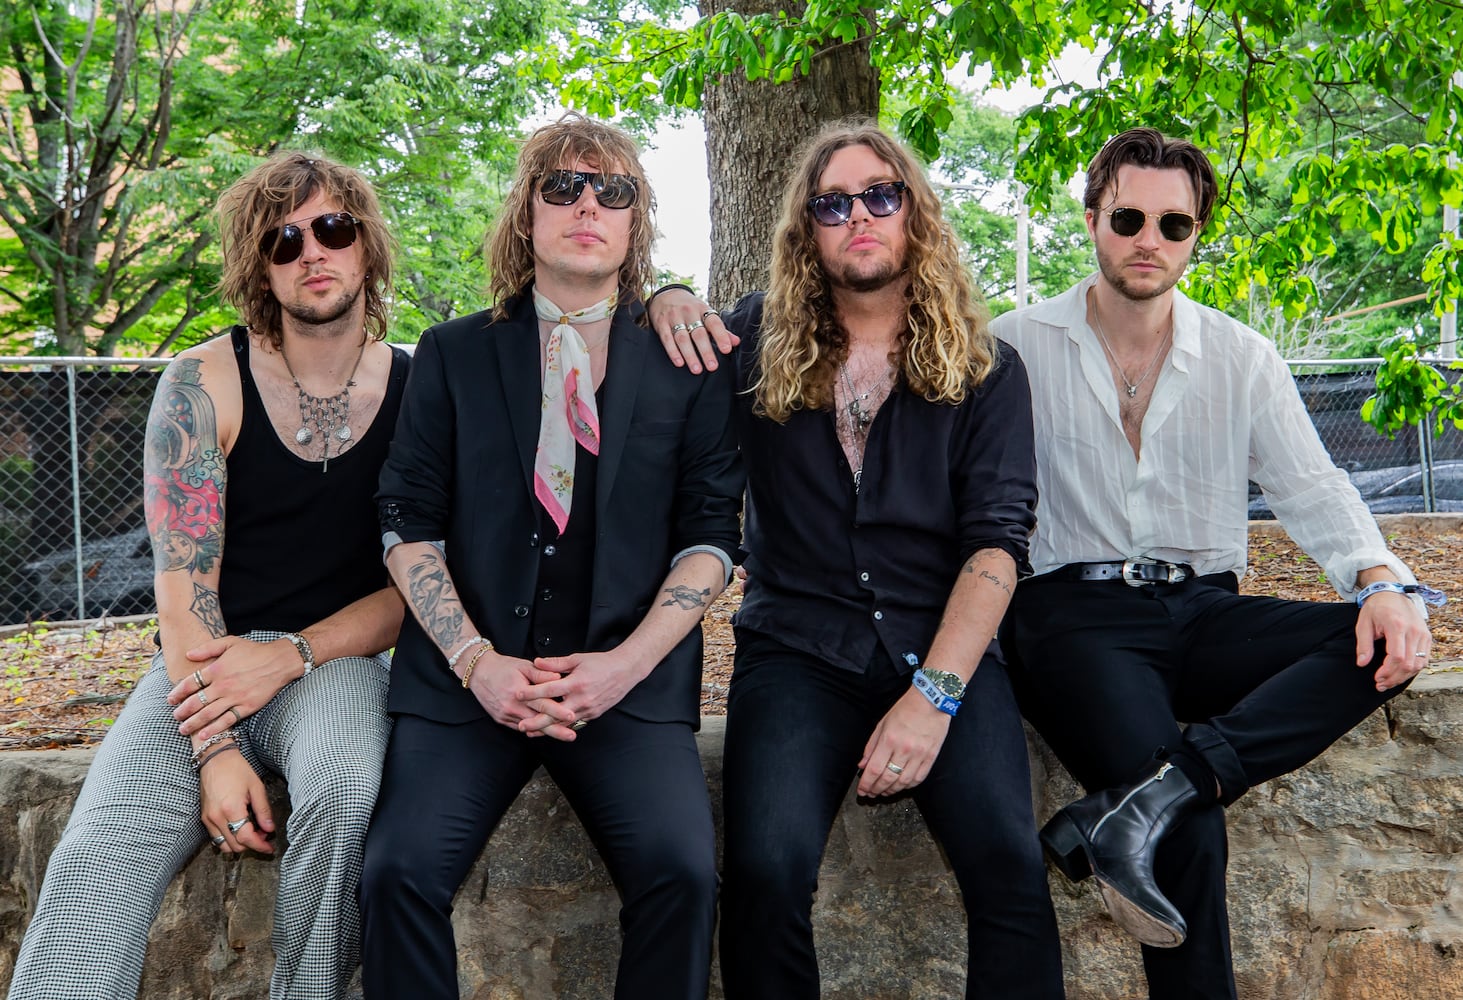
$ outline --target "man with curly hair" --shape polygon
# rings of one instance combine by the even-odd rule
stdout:
[[[851,783],[866,798],[911,793],[952,865],[965,903],[968,927],[967,998],[1047,998],[1063,996],[1059,942],[1032,813],[1026,743],[995,634],[1018,578],[1028,573],[1027,546],[1036,500],[1030,399],[1025,371],[1015,352],[995,339],[931,184],[911,155],[873,123],[852,120],[828,126],[809,142],[785,192],[767,292],[749,295],[723,318],[738,343],[736,423],[749,478],[745,536],[749,579],[736,624],[736,663],[729,691],[724,773],[725,849],[720,962],[728,1000],[817,997],[821,987],[810,916],[818,869],[832,823]],[[710,318],[685,290],[661,290],[651,308],[668,352],[699,369],[686,338]]]
[[[731,377],[700,379],[672,365],[634,316],[650,280],[654,201],[632,139],[614,126],[570,114],[530,136],[488,246],[495,307],[427,330],[420,343],[378,499],[388,565],[410,606],[393,669],[389,707],[396,721],[361,880],[365,933],[364,984],[368,998],[456,998],[459,994],[451,915],[453,896],[499,821],[540,765],[554,778],[597,846],[620,894],[623,941],[614,996],[621,1000],[704,1000],[708,984],[716,899],[715,840],[708,794],[693,733],[699,721],[702,616],[730,577],[744,479],[730,425]]]
[[[354,972],[359,951],[358,876],[389,729],[385,708],[389,649],[396,640],[404,609],[376,555],[373,495],[406,382],[407,356],[383,343],[391,284],[392,248],[374,192],[362,174],[322,158],[291,151],[275,156],[232,185],[219,202],[224,298],[238,310],[245,325],[180,354],[161,376],[147,425],[143,493],[155,558],[160,651],[101,745],[55,853],[11,981],[10,1000],[114,1000],[137,995],[150,928],[170,881],[207,839],[224,854],[272,853],[276,826],[262,780],[266,771],[285,776],[292,804],[274,914],[271,998],[339,998]]]

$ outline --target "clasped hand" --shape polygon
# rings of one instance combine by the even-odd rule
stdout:
[[[204,740],[226,729],[259,710],[287,684],[303,674],[303,664],[296,646],[283,639],[261,642],[229,635],[208,642],[187,652],[188,661],[199,665],[195,671],[173,686],[167,702],[175,706],[174,717],[180,722],[179,733]]]

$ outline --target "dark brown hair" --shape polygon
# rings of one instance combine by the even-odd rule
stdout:
[[[289,215],[318,192],[357,219],[362,268],[365,273],[365,325],[368,336],[378,340],[386,336],[392,283],[393,245],[372,186],[360,172],[311,153],[292,151],[276,154],[231,185],[220,198],[217,213],[224,263],[219,288],[222,298],[237,309],[243,322],[278,348],[282,342],[281,306],[267,283],[271,262],[263,247],[267,236],[284,224]]]
[[[1104,200],[1115,186],[1119,168],[1124,165],[1183,170],[1189,179],[1197,201],[1196,217],[1200,227],[1208,222],[1217,196],[1217,185],[1213,166],[1202,150],[1187,140],[1171,138],[1152,128],[1141,127],[1128,130],[1109,140],[1091,162],[1087,170],[1087,182],[1083,200],[1086,208],[1094,213],[1101,210]]]

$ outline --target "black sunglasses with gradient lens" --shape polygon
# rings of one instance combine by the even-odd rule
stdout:
[[[1107,212],[1113,232],[1122,237],[1132,237],[1137,235],[1143,228],[1148,218],[1157,218],[1159,232],[1167,240],[1173,242],[1181,242],[1189,238],[1197,225],[1196,219],[1188,214],[1177,212],[1169,212],[1154,216],[1132,207],[1119,207]]]
[[[543,178],[540,189],[541,196],[546,203],[559,206],[569,206],[578,202],[586,186],[591,190],[600,206],[608,209],[621,210],[631,207],[637,199],[637,186],[635,178],[626,174],[585,172],[560,169],[548,172]]]
[[[264,254],[276,265],[286,265],[298,259],[304,251],[304,233],[302,225],[308,225],[320,245],[331,250],[342,250],[352,245],[356,240],[359,221],[348,212],[335,212],[319,215],[305,224],[290,223],[265,235],[261,243]]]
[[[862,192],[853,194],[836,191],[815,196],[808,201],[807,205],[815,221],[824,227],[836,227],[844,224],[850,219],[855,199],[862,201],[870,215],[881,218],[896,214],[902,208],[902,194],[907,189],[904,181],[890,181],[872,185]]]

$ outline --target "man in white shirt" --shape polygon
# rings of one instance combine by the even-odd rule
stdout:
[[[1325,452],[1280,355],[1261,335],[1176,290],[1217,194],[1213,170],[1202,150],[1149,129],[1133,129],[1111,140],[1090,165],[1084,204],[1100,270],[1057,298],[997,319],[992,328],[1022,353],[1033,390],[1040,501],[1030,557],[1037,575],[1020,584],[1003,627],[1024,712],[1090,794],[1058,812],[1041,834],[1048,851],[1072,879],[1095,875],[1114,919],[1141,939],[1151,997],[1235,997],[1225,899],[1226,844],[1223,808],[1255,785],[1307,763],[1407,684],[1426,663],[1431,641],[1411,574],[1388,550],[1360,496]],[[1237,577],[1245,569],[1247,485],[1259,482],[1278,518],[1333,582],[1345,603],[1308,603],[1237,595]]]

